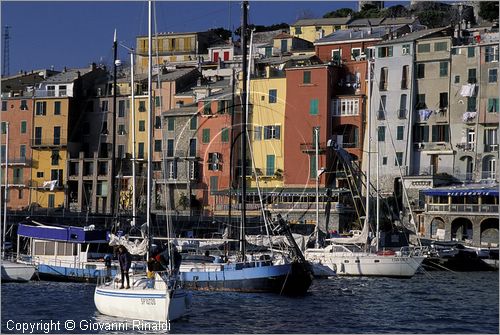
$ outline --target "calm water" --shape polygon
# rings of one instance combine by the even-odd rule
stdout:
[[[193,292],[193,305],[188,317],[172,323],[170,333],[466,333],[499,333],[499,273],[461,273],[435,272],[417,275],[411,279],[367,278],[338,278],[315,281],[308,295],[302,298],[290,298],[269,294],[253,294]],[[85,284],[41,282],[33,282],[26,284],[1,284],[2,333],[13,333],[5,327],[9,319],[16,322],[63,321],[71,319],[78,323],[83,320],[99,323],[123,321],[98,315],[93,304],[94,285]],[[83,333],[79,330],[73,333]]]

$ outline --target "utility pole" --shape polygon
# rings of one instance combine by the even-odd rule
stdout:
[[[2,77],[4,77],[9,76],[10,72],[10,62],[9,58],[10,52],[9,44],[10,36],[9,31],[11,27],[9,26],[4,26],[3,39],[3,58]]]

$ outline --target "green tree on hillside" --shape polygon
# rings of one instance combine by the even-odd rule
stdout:
[[[478,13],[480,17],[491,22],[499,19],[498,12],[499,14],[499,1],[484,1],[486,2],[481,2],[479,6],[480,9]]]

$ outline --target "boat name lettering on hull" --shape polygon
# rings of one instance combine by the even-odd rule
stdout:
[[[152,298],[141,298],[141,301],[142,305],[156,305],[156,299]]]

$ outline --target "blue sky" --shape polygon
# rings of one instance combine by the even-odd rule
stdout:
[[[21,70],[28,71],[41,68],[84,67],[93,62],[109,64],[112,58],[113,30],[117,28],[119,41],[126,45],[135,46],[135,36],[147,34],[147,1],[90,1],[86,2],[54,1],[1,1],[1,26],[10,25],[10,75],[14,74]],[[185,1],[181,2],[165,1],[157,1],[156,5],[157,11],[157,28],[159,32],[174,31],[178,32],[193,31],[201,31],[221,26],[233,30],[240,25],[241,1]],[[325,13],[342,7],[357,8],[357,1],[250,1],[249,23],[268,25],[281,22],[292,23],[305,11],[319,18]],[[121,48],[119,58],[128,59],[126,51]],[[392,6],[394,2],[386,2],[386,6]]]

